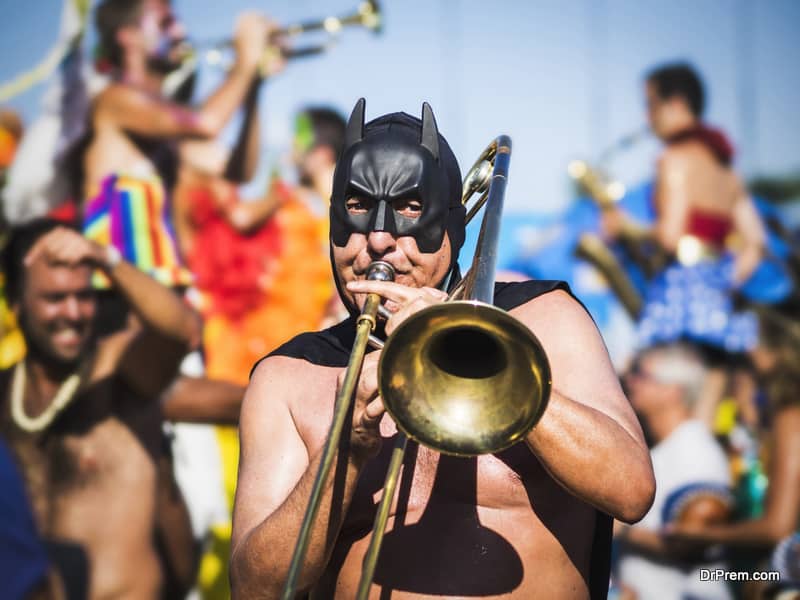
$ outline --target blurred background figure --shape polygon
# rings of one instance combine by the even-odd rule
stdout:
[[[181,595],[191,586],[195,567],[194,545],[185,504],[173,481],[171,461],[163,443],[158,397],[175,377],[183,356],[200,341],[199,320],[196,314],[169,290],[124,261],[112,247],[103,247],[53,220],[36,220],[14,229],[3,253],[2,268],[9,278],[8,299],[23,332],[27,349],[25,358],[0,373],[0,433],[9,446],[24,478],[38,533],[48,541],[48,552],[68,590],[81,589],[92,597],[155,596],[163,590],[176,590]],[[96,336],[97,299],[90,280],[94,269],[101,269],[137,314],[139,326],[107,336]]]
[[[724,581],[702,582],[699,568],[725,568],[725,564],[717,558],[666,545],[661,530],[672,521],[706,524],[728,521],[732,513],[731,477],[726,455],[706,425],[693,417],[693,409],[703,390],[708,370],[698,352],[684,343],[651,347],[638,354],[625,380],[628,396],[652,445],[651,453],[657,488],[653,506],[641,522],[631,526],[617,524],[615,539],[619,547],[618,580],[621,589],[639,599],[686,598],[726,599],[732,597]]]
[[[6,301],[4,292],[5,282],[5,277],[0,273],[0,369],[15,363],[24,352],[24,342],[17,326],[15,318]],[[8,169],[13,162],[19,142],[23,133],[23,123],[17,112],[9,109],[0,109],[0,195],[5,187]],[[5,219],[3,215],[0,219],[3,231],[0,235],[0,244],[5,243],[6,231]]]
[[[197,280],[196,285],[202,295],[206,324],[204,337],[208,376],[246,384],[253,364],[267,352],[302,331],[320,327],[326,314],[332,310],[334,291],[326,248],[328,200],[332,183],[333,168],[344,138],[344,119],[336,112],[327,108],[308,108],[295,117],[296,136],[292,156],[298,184],[293,185],[280,178],[272,180],[262,198],[240,199],[234,179],[220,175],[214,176],[200,165],[200,146],[195,142],[185,143],[183,167],[175,201],[176,223],[181,247]],[[257,117],[243,119],[243,125],[257,128]],[[239,139],[249,138],[253,133],[243,131]]]
[[[762,508],[749,519],[731,524],[690,522],[676,523],[669,530],[669,540],[706,546],[717,543],[727,549],[736,567],[743,570],[770,569],[781,573],[780,583],[754,583],[744,586],[746,597],[760,597],[764,593],[777,593],[781,591],[800,593],[800,548],[797,543],[800,530],[800,403],[797,392],[800,387],[800,330],[796,321],[772,313],[761,318],[761,341],[751,355],[767,400],[763,446],[767,464],[766,472],[769,483]]]
[[[235,38],[237,62],[217,90],[197,109],[182,106],[161,95],[166,75],[179,67],[183,58],[185,30],[166,0],[106,0],[96,10],[96,23],[104,61],[111,74],[111,82],[94,100],[90,117],[90,133],[83,156],[83,176],[82,221],[86,236],[103,244],[112,244],[129,260],[163,283],[173,286],[187,286],[192,282],[178,251],[171,220],[169,198],[174,191],[178,165],[176,142],[187,137],[215,138],[234,114],[257,79],[268,36],[268,21],[254,13],[239,17]]]

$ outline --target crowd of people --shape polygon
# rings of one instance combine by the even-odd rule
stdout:
[[[388,337],[411,315],[444,302],[461,280],[458,257],[466,235],[461,170],[427,103],[419,118],[398,112],[368,120],[363,98],[347,120],[328,106],[303,107],[295,116],[293,159],[298,184],[274,177],[260,198],[239,197],[260,161],[260,89],[286,67],[276,23],[256,13],[241,14],[233,35],[234,61],[220,84],[203,100],[194,97],[191,78],[167,94],[165,82],[187,59],[186,31],[168,0],[101,0],[94,11],[104,83],[83,115],[85,133],[58,157],[69,193],[50,202],[50,210],[4,225],[0,327],[0,572],[8,598],[277,598],[281,593],[352,348],[359,315],[370,293],[385,302],[375,332]],[[772,257],[769,231],[733,166],[733,148],[722,133],[703,123],[704,88],[693,67],[680,63],[656,68],[645,77],[644,93],[651,130],[665,145],[655,169],[652,223],[637,222],[617,206],[603,210],[600,231],[609,256],[635,246],[649,280],[635,318],[639,344],[625,372],[615,372],[598,329],[580,302],[562,281],[505,281],[495,284],[494,303],[535,334],[548,358],[551,386],[545,409],[535,426],[508,449],[476,457],[448,456],[410,440],[370,597],[669,598],[800,597],[800,326],[796,288],[768,301],[748,291]],[[377,392],[380,349],[366,354],[351,408],[300,571],[299,597],[350,598],[355,595],[397,429]],[[1,186],[25,131],[12,111],[0,113]],[[395,281],[366,281],[369,266],[380,259],[395,268]],[[779,573],[769,581],[726,581],[720,572]],[[230,149],[219,138],[239,112],[240,128]],[[7,217],[30,212],[4,209]]]

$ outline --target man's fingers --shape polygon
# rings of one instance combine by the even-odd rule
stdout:
[[[347,287],[350,291],[358,293],[375,293],[388,300],[390,300],[398,304],[408,302],[420,296],[426,296],[435,301],[443,301],[447,299],[447,294],[440,290],[429,287],[416,288],[407,286],[393,282],[359,280],[347,283]]]
[[[394,282],[372,281],[360,280],[347,283],[347,287],[350,291],[358,293],[375,293],[388,300],[391,300],[398,304],[408,301],[415,295],[419,293],[419,289],[406,286]]]
[[[380,422],[381,418],[385,411],[385,407],[379,395],[365,407],[363,419],[365,425],[376,425]]]
[[[43,243],[46,241],[45,238],[41,238],[35,243],[33,247],[29,250],[24,259],[24,264],[26,267],[31,265],[37,260],[42,253],[43,249]]]

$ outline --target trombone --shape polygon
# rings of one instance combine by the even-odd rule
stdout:
[[[527,327],[493,304],[497,245],[512,142],[507,136],[499,136],[485,149],[468,173],[463,184],[462,202],[467,208],[467,223],[486,204],[477,247],[469,272],[451,293],[447,302],[423,309],[406,319],[383,344],[378,368],[379,392],[387,412],[399,427],[368,549],[365,555],[357,596],[358,600],[368,598],[408,438],[437,451],[458,456],[474,456],[497,452],[522,440],[543,414],[550,392],[551,380],[548,360],[537,338]],[[357,323],[356,337],[342,386],[336,400],[334,418],[294,552],[282,598],[288,600],[295,598],[296,584],[309,541],[311,527],[319,508],[323,483],[328,476],[345,417],[349,409],[376,317],[381,311],[379,295],[369,294]],[[367,278],[388,280],[394,278],[390,266],[379,261],[369,267]],[[476,193],[479,199],[469,205]]]

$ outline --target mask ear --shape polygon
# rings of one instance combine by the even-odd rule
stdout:
[[[346,127],[344,148],[348,148],[353,144],[359,141],[363,138],[365,104],[365,100],[362,96],[357,102],[351,114]]]
[[[432,153],[437,162],[439,161],[439,154],[438,131],[435,119],[430,105],[424,101],[422,108],[422,130],[420,144]]]

